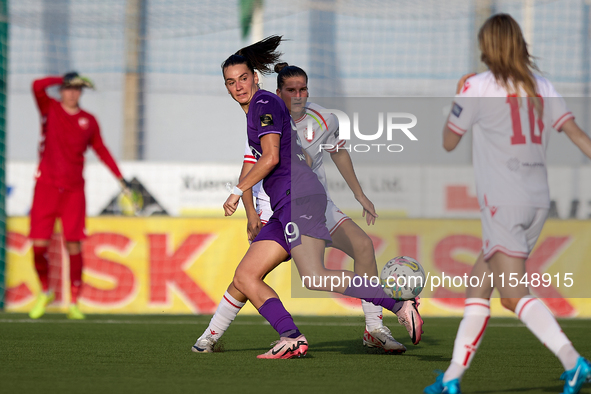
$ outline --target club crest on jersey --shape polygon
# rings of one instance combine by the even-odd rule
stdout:
[[[304,134],[304,138],[309,142],[312,142],[314,138],[315,134],[315,132],[313,128],[311,129],[307,127],[306,127],[303,133]]]
[[[453,108],[452,109],[452,113],[454,116],[459,117],[463,109],[460,105],[454,102]]]
[[[88,118],[84,117],[80,117],[78,120],[79,125],[82,129],[86,130],[89,126],[89,122]]]
[[[273,118],[271,114],[264,114],[260,116],[261,127],[264,127],[269,126],[274,124],[273,122]]]

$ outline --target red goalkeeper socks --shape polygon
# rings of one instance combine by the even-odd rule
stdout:
[[[79,254],[70,254],[70,275],[71,297],[71,303],[76,303],[82,287],[82,269],[83,265],[82,254],[78,253]]]
[[[33,246],[34,260],[35,268],[37,272],[41,285],[43,292],[47,292],[49,283],[48,282],[48,277],[49,265],[47,256],[48,248],[47,246]]]

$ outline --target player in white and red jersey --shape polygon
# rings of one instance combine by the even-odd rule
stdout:
[[[473,130],[473,158],[478,199],[481,209],[508,205],[528,206],[549,209],[550,203],[546,165],[546,150],[552,129],[560,130],[565,123],[574,117],[567,108],[565,102],[548,80],[540,76],[534,76],[537,94],[542,97],[538,100],[543,110],[543,117],[539,118],[534,102],[521,97],[526,92],[510,93],[506,87],[497,83],[495,76],[490,70],[468,78],[456,98],[448,122],[448,128],[460,138],[471,126]],[[527,251],[523,249],[510,251],[523,257],[527,257]],[[493,254],[492,243],[484,252],[487,259]],[[534,120],[532,132],[530,120]]]
[[[323,151],[320,147],[332,146],[327,151],[359,203],[363,209],[362,213],[368,225],[374,224],[377,217],[374,206],[364,193],[355,173],[351,159],[347,149],[337,149],[346,143],[339,138],[339,126],[337,117],[333,114],[323,114],[324,108],[319,105],[307,101],[308,96],[307,75],[302,68],[284,63],[275,65],[275,69],[278,73],[276,93],[284,100],[296,124],[302,147],[311,160],[311,167],[324,187],[328,198],[326,213],[327,227],[330,231],[333,242],[332,246],[344,252],[354,260],[354,270],[358,275],[378,276],[375,253],[371,239],[359,226],[339,209],[330,198],[323,160]],[[400,351],[405,348],[393,338],[389,329],[382,323],[382,308],[371,303],[362,301],[366,324],[363,341],[365,346],[382,348],[388,351]],[[414,325],[404,323],[405,317],[399,317],[400,323],[405,325],[414,344],[419,343],[422,332],[422,321],[418,312],[418,304],[415,300],[407,301],[408,310],[412,312],[412,316],[405,316],[418,320],[420,328],[415,329]]]
[[[541,301],[530,295],[527,284],[520,280],[516,287],[500,280],[500,275],[522,278],[527,274],[525,263],[541,232],[550,204],[546,164],[546,148],[551,130],[563,131],[587,156],[591,158],[591,140],[577,125],[565,102],[545,78],[534,75],[535,66],[532,61],[519,26],[512,17],[506,14],[497,14],[488,19],[481,29],[478,36],[483,61],[490,70],[480,74],[463,76],[458,85],[457,94],[443,133],[443,145],[447,151],[453,150],[467,131],[473,130],[473,157],[477,191],[481,212],[483,248],[470,275],[482,278],[492,273],[504,307],[514,312],[538,339],[559,358],[565,370],[561,377],[565,381],[564,393],[578,393],[584,381],[591,378],[591,364],[577,352],[558,324],[554,317]],[[488,282],[478,287],[468,287],[464,315],[456,337],[451,364],[444,374],[440,374],[435,383],[425,389],[425,393],[460,393],[460,378],[468,367],[483,337],[490,315],[490,297],[494,287]]]

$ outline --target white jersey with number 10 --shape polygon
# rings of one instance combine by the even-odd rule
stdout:
[[[560,130],[563,124],[574,117],[567,108],[564,100],[556,91],[550,82],[542,77],[536,76],[537,92],[541,99],[543,114],[540,119],[537,110],[531,100],[526,99],[524,93],[510,94],[507,89],[497,83],[492,73],[488,71],[469,78],[465,83],[460,93],[456,96],[447,125],[456,134],[462,135],[472,127],[473,133],[473,160],[478,198],[481,209],[487,206],[520,205],[544,208],[548,208],[550,204],[546,164],[546,149],[551,129]]]

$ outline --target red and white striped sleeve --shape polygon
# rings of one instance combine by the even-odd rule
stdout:
[[[248,140],[246,140],[244,158],[243,163],[250,163],[254,164],[258,161],[256,159],[252,153],[248,144]]]
[[[551,118],[552,126],[555,129],[560,132],[565,122],[571,119],[574,119],[574,116],[568,108],[564,99],[555,89],[549,81],[545,80],[546,84],[547,94],[544,100],[544,108],[548,111]]]
[[[473,86],[475,81],[469,78],[465,83],[460,93],[455,98],[450,113],[447,124],[447,127],[453,132],[461,136],[463,136],[472,126],[475,122],[478,106],[478,99],[476,96],[476,87]]]

